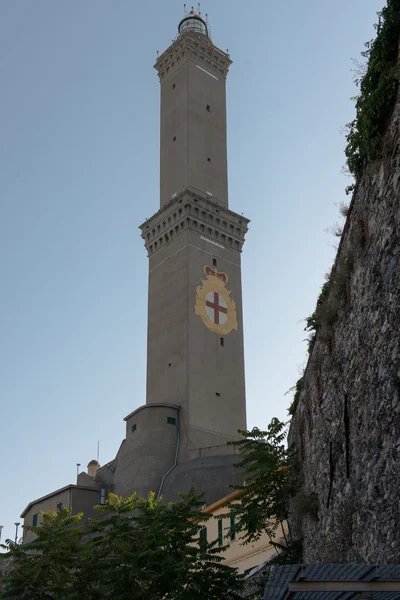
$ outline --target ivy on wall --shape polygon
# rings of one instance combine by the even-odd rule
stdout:
[[[324,300],[328,293],[328,289],[329,281],[326,281],[322,287],[320,294],[317,301],[316,308],[312,315],[306,318],[306,325],[305,330],[307,331],[316,332],[320,324],[320,321],[318,313],[318,309],[322,304]]]
[[[302,376],[296,383],[294,387],[294,395],[293,400],[288,410],[289,415],[293,416],[294,415],[299,402],[301,393],[303,389],[304,383],[304,376]]]
[[[382,157],[382,141],[388,121],[395,103],[399,84],[399,66],[398,62],[399,48],[400,16],[400,0],[388,0],[386,5],[378,14],[378,22],[375,26],[377,33],[376,38],[365,44],[366,50],[360,54],[368,59],[366,74],[358,82],[360,91],[356,99],[356,118],[346,126],[348,131],[346,136],[347,144],[345,151],[349,170],[357,180],[368,161],[372,161]],[[354,186],[350,186],[347,191],[352,191]]]

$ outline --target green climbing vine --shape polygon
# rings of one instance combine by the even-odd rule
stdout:
[[[304,376],[302,376],[296,383],[296,384],[293,389],[294,393],[293,400],[288,410],[288,414],[292,416],[294,415],[299,402],[301,393],[304,385]]]
[[[388,0],[386,5],[378,14],[378,22],[375,26],[377,33],[375,39],[365,43],[365,51],[360,54],[368,59],[366,74],[356,82],[359,86],[359,94],[356,98],[356,118],[347,125],[347,145],[345,151],[349,171],[357,179],[368,161],[376,160],[382,156],[382,139],[396,99],[399,83],[398,45],[400,34],[400,0]],[[352,185],[346,191],[352,191]]]
[[[329,278],[323,285],[319,296],[317,300],[316,307],[314,311],[310,316],[306,318],[306,326],[303,330],[316,334],[317,331],[321,324],[320,314],[319,310],[328,294],[329,284]]]

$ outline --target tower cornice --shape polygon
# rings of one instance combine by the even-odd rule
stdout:
[[[176,39],[158,58],[154,66],[158,73],[160,80],[162,80],[173,72],[181,65],[184,60],[189,58],[218,78],[226,79],[229,68],[232,63],[229,55],[215,46],[209,38],[201,34],[188,30],[179,35]]]
[[[191,189],[186,189],[174,198],[140,226],[147,251],[150,256],[167,245],[185,230],[190,229],[226,248],[241,252],[250,220],[230,210],[208,197],[202,195]]]

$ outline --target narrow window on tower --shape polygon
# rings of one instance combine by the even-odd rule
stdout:
[[[62,508],[62,503],[58,503],[60,504],[57,504],[57,512],[61,512]]]
[[[133,424],[131,429],[132,433],[136,431],[137,427],[137,425],[135,424]]]
[[[175,89],[176,86],[175,83],[173,83],[172,88],[173,89]]]
[[[207,159],[208,162],[211,162],[211,158],[209,156]]]
[[[220,344],[223,348],[224,346],[224,339],[222,336],[220,339]]]
[[[34,514],[32,518],[32,526],[35,527],[37,526],[38,518],[38,514]]]
[[[176,140],[176,136],[174,136],[173,139],[174,143]]]
[[[172,417],[167,417],[167,424],[176,425],[176,419]]]
[[[217,259],[215,258],[213,258],[213,266],[217,266]]]
[[[209,104],[207,104],[206,107],[208,112],[211,112],[211,108]]]
[[[222,395],[218,392],[216,392],[216,396],[218,396],[218,397]]]

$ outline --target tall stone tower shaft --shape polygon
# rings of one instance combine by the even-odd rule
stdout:
[[[227,147],[226,134],[226,78],[231,61],[228,55],[216,48],[208,37],[187,28],[158,60],[155,66],[159,74],[161,87],[161,113],[160,202],[161,208],[185,189],[190,188],[193,192],[206,193],[218,203],[228,207]]]
[[[226,448],[226,442],[237,437],[238,430],[246,427],[241,273],[241,251],[249,220],[228,209],[226,121],[226,78],[231,61],[227,54],[216,48],[208,36],[207,25],[199,16],[192,13],[181,22],[178,37],[158,59],[155,66],[161,82],[161,147],[160,210],[140,227],[149,256],[148,343],[147,356],[147,405],[172,405],[180,407],[180,458],[186,460],[198,456],[199,449]]]

